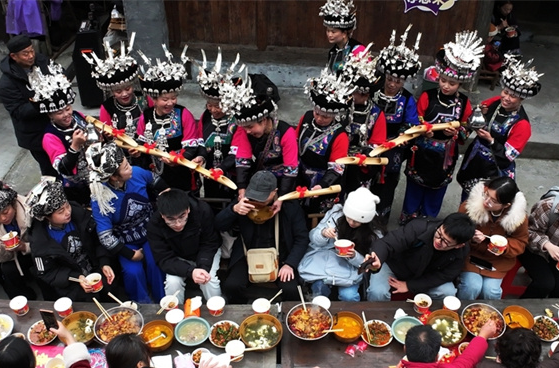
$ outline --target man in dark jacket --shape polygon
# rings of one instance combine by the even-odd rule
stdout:
[[[48,156],[42,147],[42,140],[46,126],[49,122],[48,114],[42,114],[31,104],[30,99],[35,93],[28,89],[28,75],[34,66],[39,66],[43,74],[48,74],[48,67],[49,59],[41,54],[35,54],[30,38],[20,35],[9,40],[6,45],[10,53],[0,63],[0,69],[2,73],[0,80],[0,99],[9,113],[12,120],[17,141],[19,146],[29,150],[34,159],[38,162],[42,175],[58,176]]]
[[[367,258],[375,258],[371,268],[379,271],[371,274],[367,297],[368,301],[390,301],[390,290],[393,289],[392,293],[426,293],[434,299],[441,299],[447,296],[456,294],[456,289],[453,283],[454,279],[458,277],[469,253],[469,240],[474,236],[475,226],[468,216],[460,213],[454,213],[441,220],[417,219],[377,240],[373,243],[372,252]]]
[[[109,253],[100,243],[97,234],[95,224],[90,211],[85,209],[77,204],[68,202],[60,182],[43,181],[33,189],[27,201],[33,218],[32,225],[28,230],[31,252],[35,262],[34,272],[41,281],[53,288],[56,296],[43,292],[45,298],[68,297],[75,301],[91,301],[93,296],[103,300],[108,300],[107,294],[109,290],[115,293],[114,274]],[[98,272],[102,275],[104,287],[99,294],[91,294],[95,292],[86,279],[87,275]],[[70,281],[69,277],[76,278],[79,282]]]
[[[249,283],[247,262],[243,249],[279,247],[279,271],[276,283],[283,291],[282,300],[299,300],[297,288],[299,281],[297,268],[305,252],[309,242],[304,213],[300,205],[295,201],[287,201],[283,203],[277,221],[270,207],[277,195],[277,179],[270,171],[259,171],[253,175],[242,199],[232,203],[216,216],[216,228],[220,231],[228,231],[237,225],[240,230],[240,234],[233,246],[227,277],[223,284],[224,293],[230,303],[242,304],[247,302],[246,289]],[[277,245],[275,238],[276,226],[279,240]]]
[[[220,282],[216,274],[219,267],[221,253],[220,249],[221,239],[214,227],[214,217],[210,205],[179,189],[171,189],[161,193],[157,199],[157,205],[158,211],[153,214],[147,228],[147,236],[155,261],[162,271],[166,273],[165,290],[166,296],[178,292],[179,305],[184,302],[186,280],[190,279],[199,285],[206,299],[221,295]]]

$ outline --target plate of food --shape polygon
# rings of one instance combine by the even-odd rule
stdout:
[[[37,346],[41,346],[46,345],[53,341],[57,336],[55,333],[48,331],[42,319],[32,324],[27,333],[27,338],[30,343]]]
[[[546,342],[551,342],[557,340],[559,337],[559,324],[551,318],[547,316],[542,315],[534,317],[534,325],[532,329],[540,339]]]
[[[379,320],[368,320],[365,325],[361,336],[364,341],[371,346],[376,347],[383,347],[387,345],[392,341],[393,337],[391,328],[386,322]],[[364,328],[368,328],[369,334],[367,332]]]
[[[240,338],[239,329],[239,325],[232,321],[227,320],[223,320],[215,323],[211,327],[210,338],[210,342],[215,346],[219,348],[224,348],[228,341],[239,339]]]
[[[127,333],[139,334],[142,329],[144,322],[142,315],[136,310],[125,307],[115,307],[107,310],[107,314],[112,318],[108,319],[103,313],[98,317],[94,324],[94,333],[97,339],[104,344],[106,344],[116,336]]]
[[[311,341],[321,339],[328,334],[322,331],[332,329],[333,323],[333,319],[331,313],[321,306],[314,304],[307,304],[305,311],[302,304],[298,304],[289,311],[286,318],[286,322],[289,332],[299,339]]]
[[[89,344],[93,339],[95,337],[93,328],[97,317],[94,313],[86,311],[82,311],[78,312],[75,312],[66,317],[62,321],[62,323],[72,334],[76,342],[81,342],[87,344]]]
[[[0,340],[1,340],[10,335],[12,332],[14,326],[14,322],[13,319],[9,316],[5,314],[0,314]]]
[[[491,340],[498,338],[504,333],[506,325],[503,315],[496,309],[488,304],[480,303],[472,303],[464,308],[461,315],[461,319],[464,326],[472,335],[477,336],[482,326],[490,319],[494,320],[496,324],[496,335],[488,339]]]

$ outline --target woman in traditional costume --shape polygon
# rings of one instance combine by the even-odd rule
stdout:
[[[418,50],[421,33],[418,33],[414,48],[408,48],[405,44],[411,24],[401,37],[402,43],[395,46],[395,30],[393,32],[388,46],[381,50],[376,65],[378,71],[384,75],[383,87],[375,92],[372,97],[373,102],[384,114],[386,121],[386,140],[391,140],[396,138],[406,130],[412,126],[420,124],[418,119],[416,102],[411,92],[404,88],[404,83],[414,78],[421,67],[419,59]],[[371,191],[380,197],[380,202],[377,206],[378,220],[384,224],[388,223],[393,203],[395,190],[399,182],[401,167],[405,160],[406,145],[392,148],[381,156],[389,158],[389,163],[382,167],[379,180],[374,183]]]
[[[328,0],[320,9],[319,15],[324,18],[323,23],[326,28],[326,33],[329,43],[334,45],[329,51],[328,60],[328,66],[331,72],[338,74],[342,71],[344,63],[349,59],[351,53],[356,53],[364,50],[364,46],[358,41],[352,38],[352,34],[356,27],[356,17],[353,4],[353,0]]]
[[[36,105],[40,112],[48,114],[51,122],[46,128],[42,143],[45,151],[48,155],[53,166],[62,177],[65,192],[69,200],[75,201],[86,206],[90,204],[90,194],[88,184],[88,171],[85,156],[86,143],[99,140],[99,136],[92,127],[88,128],[88,125],[83,114],[73,110],[72,104],[75,98],[75,94],[60,65],[52,62],[49,66],[50,74],[45,75],[36,67],[29,75],[30,88],[35,92],[32,102]]]
[[[336,159],[348,156],[349,141],[344,128],[345,122],[345,115],[348,109],[353,89],[347,80],[339,79],[326,68],[322,72],[320,77],[309,79],[305,91],[309,96],[313,106],[313,110],[308,111],[301,117],[297,129],[299,160],[298,185],[306,187],[311,190],[326,188],[335,184],[340,184],[344,170],[344,165],[336,163]],[[337,195],[325,196],[316,199],[309,199],[304,201],[304,208],[308,213],[327,212],[337,201]]]
[[[220,87],[222,109],[234,115],[238,127],[233,138],[231,150],[236,156],[237,185],[239,189],[239,198],[243,198],[251,177],[256,171],[265,170],[272,172],[278,180],[278,196],[294,191],[298,169],[298,160],[297,139],[295,129],[286,122],[278,119],[277,114],[277,106],[272,99],[266,96],[255,96],[252,91],[250,79],[246,76],[240,81],[227,80]],[[280,211],[282,202],[275,200],[272,206],[274,214]]]
[[[506,176],[515,179],[515,159],[521,154],[531,135],[531,126],[527,115],[522,105],[523,100],[534,96],[541,90],[541,85],[538,81],[542,74],[538,74],[533,67],[528,69],[529,63],[525,64],[512,58],[508,58],[507,67],[502,73],[501,80],[502,90],[500,95],[487,99],[481,103],[481,110],[477,113],[481,125],[472,127],[477,135],[466,151],[463,162],[457,175],[457,180],[462,187],[462,200],[466,198],[472,187],[481,180],[499,176]]]
[[[140,54],[149,66],[140,81],[144,93],[152,97],[154,101],[154,106],[146,109],[138,121],[137,132],[139,139],[144,140],[146,144],[167,152],[173,157],[178,158],[182,157],[202,165],[205,161],[203,149],[202,129],[200,124],[196,122],[191,112],[184,106],[177,104],[178,93],[182,89],[183,79],[187,74],[183,64],[187,61],[184,51],[181,57],[182,64],[172,62],[173,55],[164,48],[168,60],[154,64],[141,53]],[[197,192],[200,188],[199,177],[188,168],[166,158],[159,159],[152,156],[154,170],[162,177],[169,186],[184,190]]]
[[[439,73],[439,87],[422,93],[417,103],[419,120],[428,127],[426,132],[418,137],[409,149],[410,153],[405,170],[407,178],[406,189],[400,223],[404,224],[414,218],[423,216],[432,217],[438,217],[448,185],[452,181],[452,177],[458,157],[458,144],[463,144],[467,136],[466,124],[472,112],[470,101],[466,95],[458,91],[462,83],[472,81],[480,65],[483,49],[482,39],[477,36],[477,32],[464,31],[456,34],[455,41],[447,43],[436,55],[436,66]],[[461,127],[434,131],[429,128],[436,124],[453,122],[458,121]]]

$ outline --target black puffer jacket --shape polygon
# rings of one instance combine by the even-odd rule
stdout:
[[[31,150],[39,150],[42,146],[42,138],[46,127],[49,122],[48,114],[41,114],[30,101],[30,98],[34,96],[34,92],[28,89],[28,78],[24,69],[20,66],[8,55],[0,63],[0,69],[3,74],[0,80],[0,99],[9,113],[12,120],[17,141],[19,146]],[[41,54],[36,54],[35,65],[39,66],[43,74],[48,74],[48,67],[49,59]]]

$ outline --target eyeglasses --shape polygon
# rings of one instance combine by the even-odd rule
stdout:
[[[483,190],[485,191],[482,194],[483,201],[486,202],[489,207],[492,207],[496,205],[500,205],[501,203],[495,199],[490,196],[487,190]]]
[[[443,247],[448,248],[454,247],[458,244],[452,244],[449,240],[444,237],[442,233],[442,230],[439,226],[439,228],[435,233],[435,239],[439,240],[443,246]]]
[[[179,224],[186,223],[188,219],[188,211],[186,211],[176,217],[171,217],[163,216],[162,214],[162,217],[164,221],[167,225]]]

